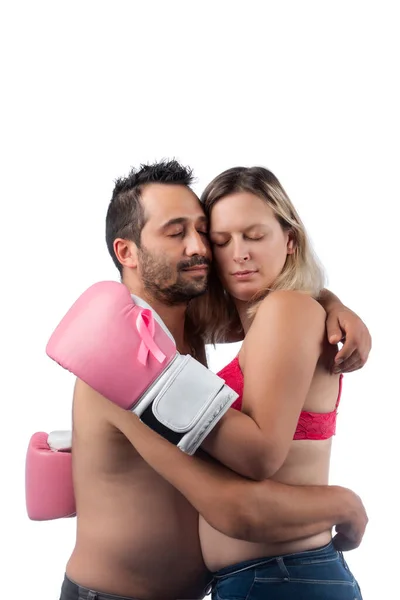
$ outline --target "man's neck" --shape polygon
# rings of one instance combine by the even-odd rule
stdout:
[[[175,306],[168,305],[159,300],[155,299],[151,296],[140,286],[125,283],[130,293],[137,296],[149,304],[160,317],[174,338],[178,351],[185,353],[186,352],[184,331],[185,323],[185,316],[187,305],[183,304]]]

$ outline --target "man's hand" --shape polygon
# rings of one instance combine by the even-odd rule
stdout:
[[[363,538],[368,522],[368,517],[364,506],[360,498],[355,493],[351,492],[351,504],[348,517],[343,522],[339,523],[335,526],[336,533],[333,538],[333,543],[336,549],[342,551],[349,551],[359,547]]]
[[[365,365],[372,345],[371,336],[368,329],[362,320],[351,310],[339,303],[334,305],[328,313],[326,325],[328,339],[331,344],[337,344],[342,341],[343,346],[337,354],[334,361],[333,370],[334,373],[348,373],[361,368]]]

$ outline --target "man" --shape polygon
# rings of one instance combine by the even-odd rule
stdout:
[[[209,576],[203,562],[198,535],[198,513],[180,493],[152,470],[139,456],[128,440],[112,424],[108,416],[107,401],[81,381],[76,381],[73,408],[73,471],[77,513],[77,529],[76,544],[67,565],[61,600],[131,598],[143,600],[168,600],[202,598]],[[186,314],[188,302],[206,291],[211,253],[207,236],[207,222],[198,199],[190,188],[191,172],[174,161],[142,167],[116,183],[106,220],[106,240],[109,251],[130,293],[141,298],[153,308],[173,335],[179,352],[193,355],[206,365],[205,348],[200,335],[194,336]],[[349,547],[359,545],[366,525],[366,517],[360,500],[348,490],[337,488],[295,488],[270,481],[250,482],[220,466],[218,473],[222,482],[224,475],[240,489],[246,506],[259,506],[259,520],[266,537],[275,541],[283,541],[286,524],[300,537],[319,522],[321,531],[336,524],[347,534]],[[347,359],[347,371],[362,366],[369,351],[369,335],[363,323],[327,291],[324,303],[330,319],[341,318],[347,340],[341,352]],[[242,505],[232,499],[230,510],[223,513],[218,508],[213,516],[213,525],[229,535],[241,535],[246,528],[246,515],[240,514]],[[257,514],[251,516],[251,528],[257,527]],[[243,525],[239,533],[237,525],[238,521]],[[356,342],[358,336],[362,337],[361,343]]]

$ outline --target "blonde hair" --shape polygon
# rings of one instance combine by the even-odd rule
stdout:
[[[234,167],[223,172],[208,184],[201,197],[201,201],[208,218],[210,218],[213,206],[220,200],[229,195],[240,192],[248,192],[261,198],[270,206],[283,230],[290,232],[294,242],[294,254],[288,254],[282,271],[270,288],[264,289],[255,295],[250,304],[249,315],[253,318],[260,303],[271,290],[298,290],[318,298],[324,286],[325,279],[323,269],[314,252],[300,217],[279,181],[272,172],[262,167]],[[238,314],[232,298],[223,288],[214,266],[210,274],[208,292],[203,296],[191,301],[188,310],[192,323],[196,323],[196,330],[201,333],[206,343],[218,343],[226,340],[236,333],[240,336],[241,326]]]

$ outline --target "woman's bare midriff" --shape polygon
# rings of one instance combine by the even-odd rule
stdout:
[[[76,544],[67,566],[66,572],[70,579],[85,587],[106,593],[145,600],[174,600],[178,598],[201,598],[209,577],[202,558],[198,534],[198,515],[185,498],[147,466],[130,444],[119,432],[100,428],[96,434],[94,422],[89,427],[84,413],[75,402],[74,411],[73,458],[74,484],[77,507],[77,531]]]
[[[208,569],[213,572],[223,568],[243,561],[272,556],[298,552],[314,549],[329,543],[332,537],[331,530],[325,531],[316,536],[280,543],[255,543],[232,539],[214,529],[200,516],[199,525],[200,540],[204,560]],[[303,440],[293,441],[288,455],[282,467],[272,479],[284,483],[292,485],[327,485],[329,481],[329,470],[331,447],[331,439],[326,440]],[[333,410],[337,399],[339,382],[337,376],[330,375],[322,361],[317,368],[305,405],[304,410],[316,412],[327,412]]]

